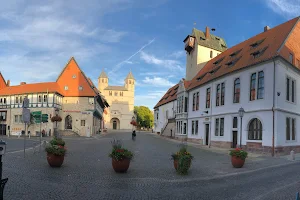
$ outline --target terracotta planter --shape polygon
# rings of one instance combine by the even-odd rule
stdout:
[[[120,160],[119,161],[114,159],[112,159],[112,165],[115,172],[120,173],[126,173],[129,167],[130,163],[130,159],[126,159]]]
[[[176,171],[178,168],[178,160],[174,160],[174,167]],[[191,160],[189,160],[189,169],[191,165]]]
[[[231,160],[233,167],[238,168],[244,167],[243,166],[245,162],[245,160],[243,160],[240,158],[235,156],[231,156]]]
[[[63,163],[64,159],[64,155],[62,156],[55,155],[53,154],[47,153],[47,158],[48,164],[52,167],[61,167],[61,166]]]

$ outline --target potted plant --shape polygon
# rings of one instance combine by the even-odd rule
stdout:
[[[235,148],[234,150],[230,150],[231,160],[233,167],[238,168],[244,167],[243,166],[244,164],[248,154],[247,152],[240,148]]]
[[[129,168],[130,162],[133,157],[133,153],[130,151],[122,147],[122,144],[120,140],[115,140],[115,139],[111,142],[112,146],[112,151],[109,155],[112,159],[112,165],[115,172],[119,173],[123,173],[127,172],[128,168]]]
[[[59,167],[63,164],[64,158],[66,152],[65,143],[62,139],[61,139],[56,138],[52,139],[46,147],[45,150],[47,153],[47,158],[48,164],[52,167]]]
[[[189,169],[191,165],[191,161],[192,161],[194,157],[192,156],[190,152],[187,151],[187,147],[186,146],[182,146],[178,152],[172,154],[172,159],[174,162],[174,167],[177,172],[177,173],[182,174],[187,174]]]

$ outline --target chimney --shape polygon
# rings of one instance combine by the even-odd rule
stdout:
[[[21,82],[20,85],[25,85],[27,83],[25,82]]]
[[[10,80],[7,80],[7,85],[9,88],[10,84]]]
[[[209,27],[206,27],[206,30],[205,35],[206,39],[209,39],[210,37]]]
[[[265,32],[271,29],[270,28],[269,26],[265,26],[264,28],[264,32]]]

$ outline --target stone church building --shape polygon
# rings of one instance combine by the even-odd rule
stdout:
[[[98,88],[102,95],[104,95],[107,101],[110,106],[105,109],[103,117],[104,117],[103,124],[104,129],[123,129],[128,130],[132,129],[132,125],[130,123],[134,114],[134,102],[135,80],[133,75],[130,71],[124,81],[124,86],[113,86],[109,85],[109,79],[106,73],[102,71],[98,79]]]

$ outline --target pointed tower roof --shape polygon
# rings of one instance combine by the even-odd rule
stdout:
[[[108,78],[107,74],[104,72],[104,71],[103,69],[99,77],[100,78]]]
[[[131,71],[130,71],[125,80],[130,79],[134,79],[135,81],[135,79]]]

